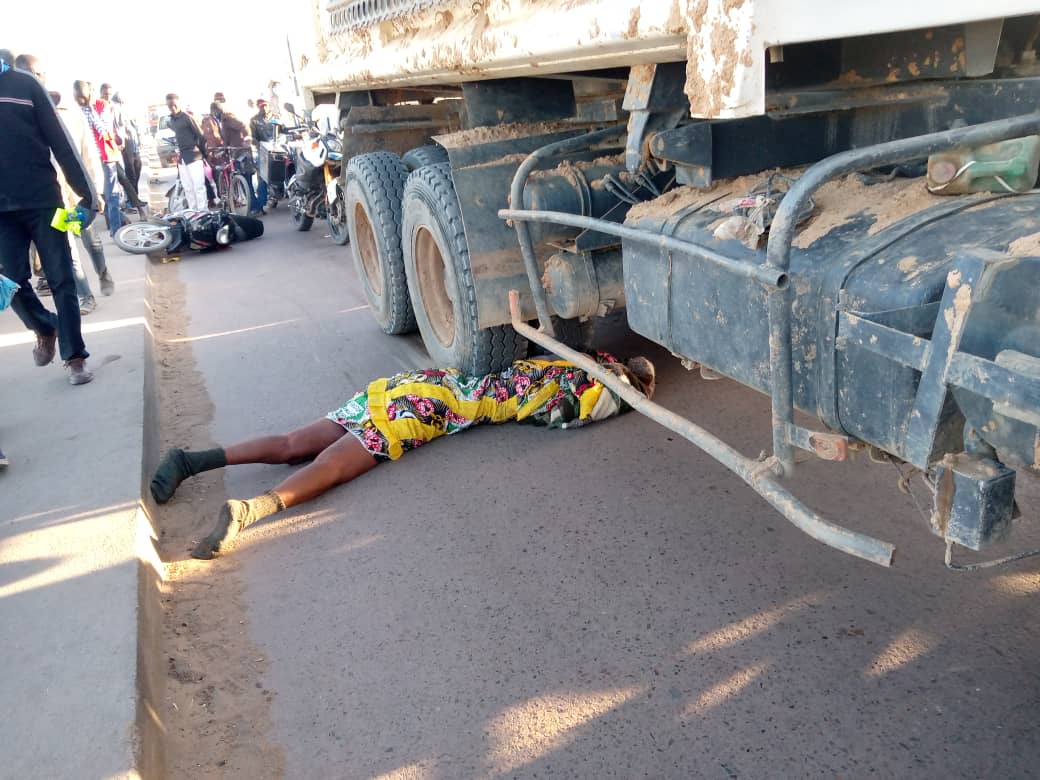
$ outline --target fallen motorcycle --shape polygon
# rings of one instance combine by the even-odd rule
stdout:
[[[221,247],[262,236],[264,231],[263,222],[258,219],[231,214],[226,211],[204,211],[184,210],[147,221],[124,225],[113,237],[117,245],[127,253],[144,254],[179,251],[185,249],[202,251]]]

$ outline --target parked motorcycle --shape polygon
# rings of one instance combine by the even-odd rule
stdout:
[[[264,231],[263,221],[254,218],[238,216],[223,210],[215,211],[184,210],[147,221],[124,225],[113,236],[115,243],[124,251],[135,254],[146,254],[177,251],[188,249],[200,251],[222,247],[238,242],[262,236]]]
[[[300,231],[309,231],[315,218],[328,220],[331,236],[336,244],[344,245],[349,241],[340,173],[343,155],[341,142],[336,132],[327,125],[324,133],[312,127],[311,138],[298,147],[295,154],[295,172],[287,185],[290,212],[296,229]]]

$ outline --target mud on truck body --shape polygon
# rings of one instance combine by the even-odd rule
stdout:
[[[977,551],[1007,536],[1016,515],[1015,480],[1040,468],[1040,195],[1034,191],[1040,117],[1040,5],[1034,2],[852,3],[766,0],[464,0],[315,0],[315,41],[298,63],[308,103],[339,106],[345,158],[343,183],[353,255],[372,310],[387,334],[419,330],[434,362],[476,373],[501,368],[536,345],[583,365],[643,413],[683,436],[731,469],[789,520],[823,543],[884,566],[892,564],[893,545],[827,521],[787,491],[797,454],[841,461],[857,450],[919,472],[932,495],[931,529],[946,542],[946,565],[962,569],[1010,561],[1037,550],[968,566],[951,563],[954,544]],[[643,398],[572,348],[594,346],[596,320],[623,309],[631,329],[671,351],[684,365],[733,379],[772,397],[773,453],[750,459],[694,423]],[[795,409],[818,419],[811,427],[796,422]]]

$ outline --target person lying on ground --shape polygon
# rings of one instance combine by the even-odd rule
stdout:
[[[222,507],[215,527],[191,552],[194,558],[207,559],[225,551],[235,535],[259,520],[319,496],[335,486],[349,482],[385,460],[396,460],[404,453],[441,436],[454,434],[478,424],[516,421],[569,429],[614,416],[630,408],[614,393],[577,366],[562,360],[531,359],[517,361],[505,370],[480,377],[464,377],[455,370],[413,370],[376,380],[326,417],[287,434],[263,437],[221,448],[199,451],[172,449],[165,453],[149,486],[153,497],[161,505],[171,499],[182,480],[205,471],[245,463],[294,464],[313,458],[312,462],[263,494],[247,500],[228,500]],[[601,351],[595,359],[650,399],[655,387],[655,369],[649,360],[640,356],[623,363]]]

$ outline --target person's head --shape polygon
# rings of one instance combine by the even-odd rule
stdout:
[[[636,381],[632,384],[638,388],[648,399],[652,399],[656,388],[656,371],[654,365],[648,358],[641,356],[637,356],[626,361],[625,366],[630,373],[630,382],[633,376]]]
[[[247,104],[248,108],[252,110],[257,106],[255,106],[255,102],[252,98],[248,98],[250,99],[247,99]]]
[[[265,118],[269,116],[269,110],[268,103],[265,99],[260,99],[256,101],[256,106],[260,115]]]
[[[223,113],[223,103],[215,101],[210,104],[210,115],[219,120]]]
[[[112,95],[112,102],[121,106],[122,106],[123,102],[122,95],[117,92]]]
[[[180,113],[179,100],[179,96],[174,93],[168,93],[166,96],[166,104],[172,116]]]
[[[215,103],[220,103],[222,104],[226,102],[225,97],[223,92],[214,92],[213,101]]]
[[[99,88],[99,96],[102,100],[109,101],[111,100],[114,89],[110,84],[106,83],[102,83]]]
[[[650,360],[639,355],[621,363],[606,363],[607,368],[620,377],[628,384],[651,400],[656,387],[656,369]]]
[[[55,107],[60,105],[61,98],[61,94],[56,91],[49,91],[48,94],[51,100]]]
[[[86,105],[90,102],[92,94],[92,85],[89,81],[81,80],[75,80],[73,86],[74,98],[79,105]]]
[[[33,75],[42,82],[46,81],[42,66],[38,58],[30,54],[20,54],[15,58],[14,67],[19,70]]]

